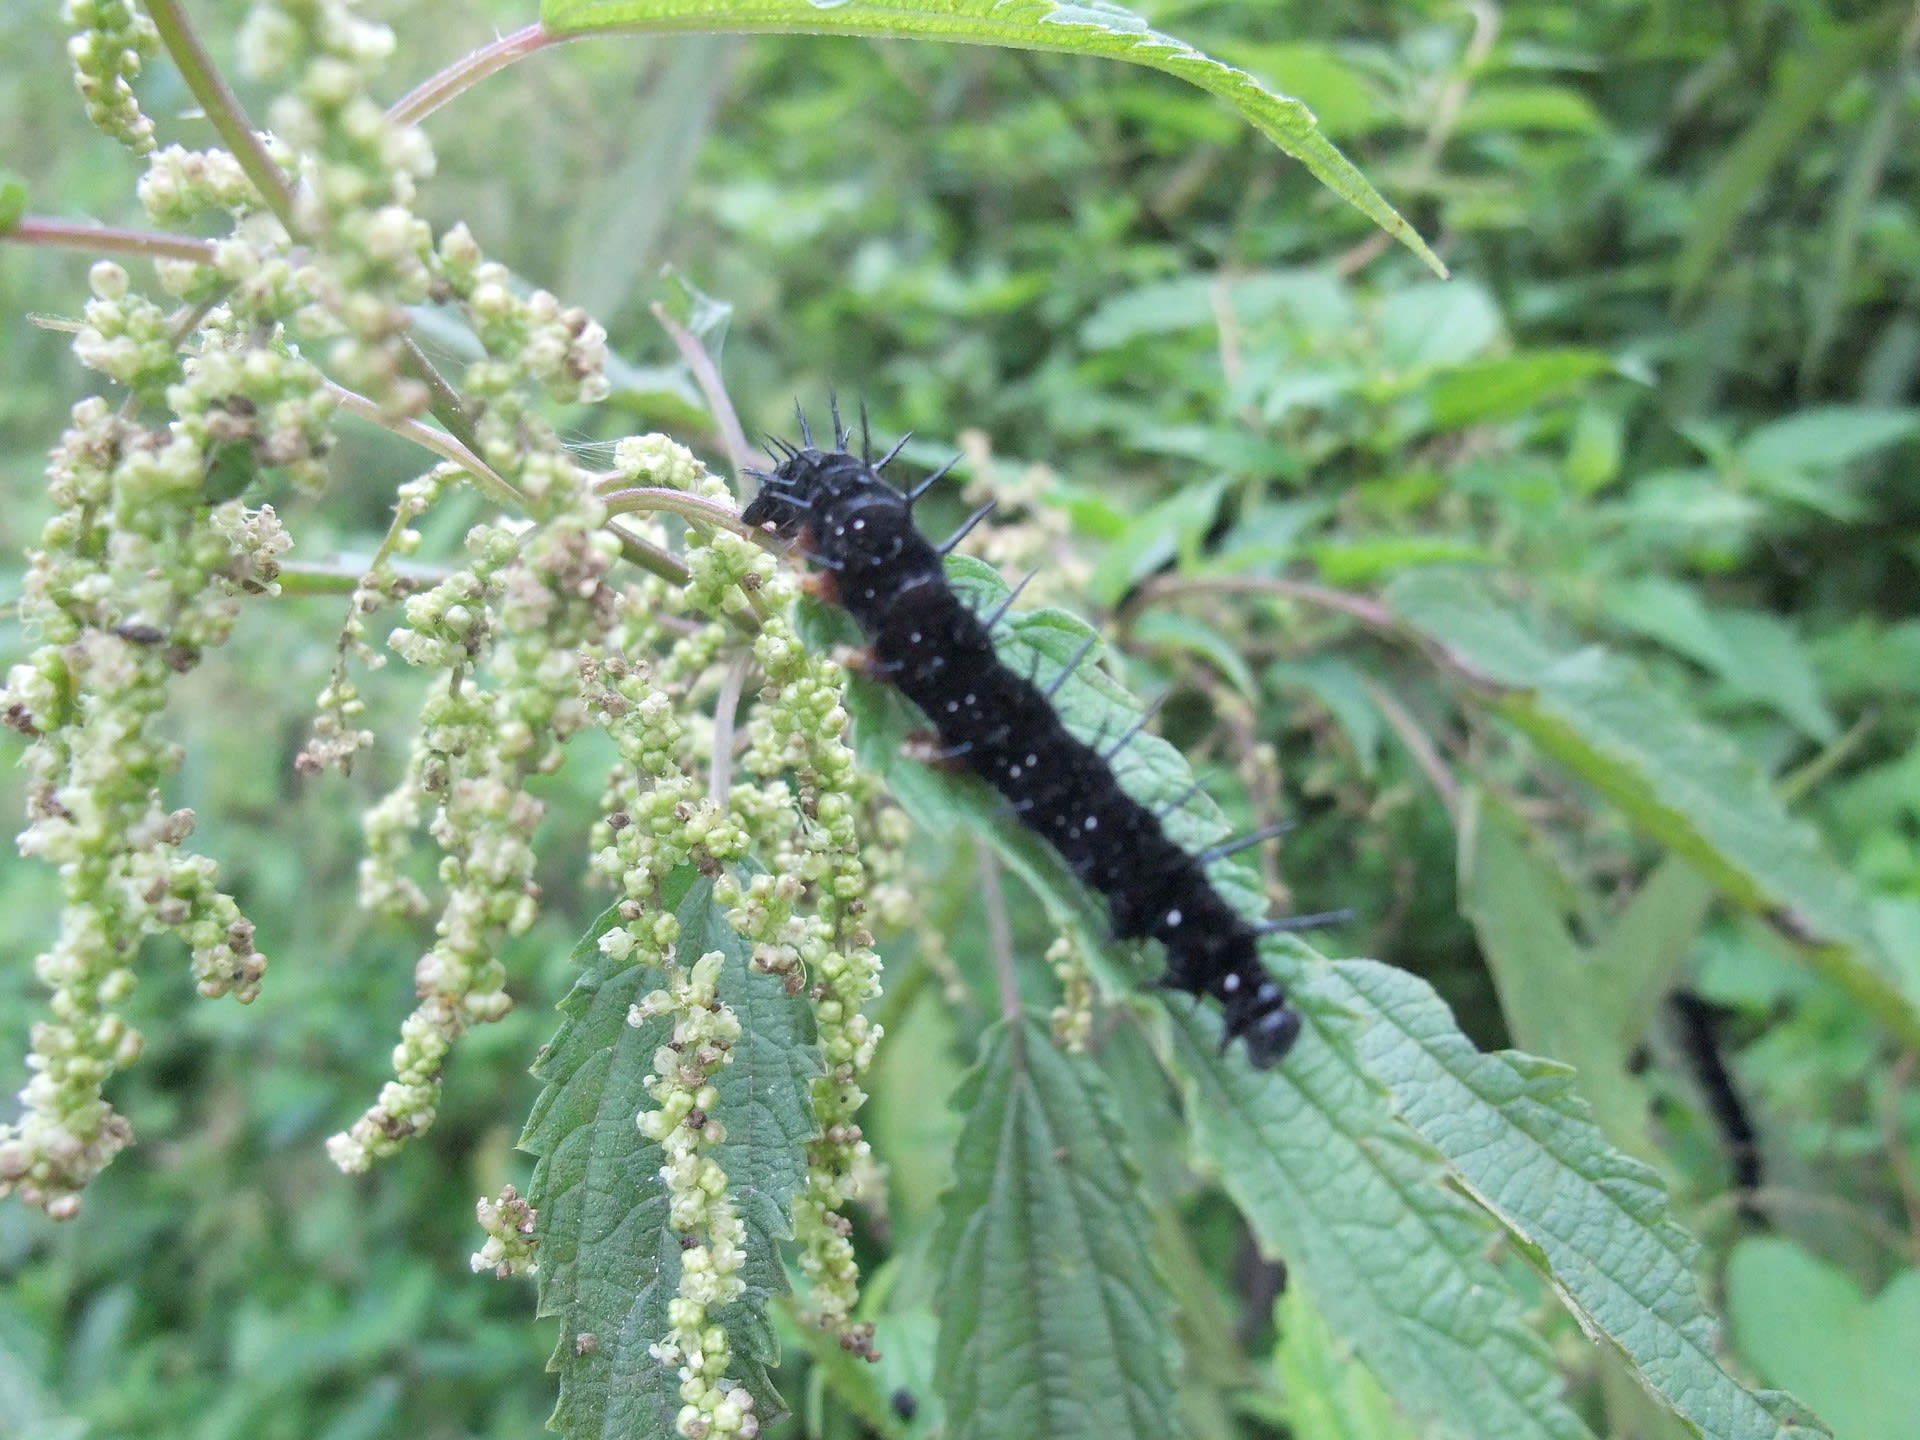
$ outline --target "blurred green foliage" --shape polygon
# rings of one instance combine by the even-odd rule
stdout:
[[[1613,1142],[1659,1165],[1717,1265],[1752,1223],[1773,1233],[1733,1251],[1732,1343],[1751,1374],[1846,1409],[1920,1343],[1912,1273],[1920,1252],[1920,1118],[1910,1017],[1920,998],[1920,501],[1908,479],[1920,450],[1920,11],[1866,0],[1299,4],[1164,0],[1135,9],[1297,96],[1454,270],[1441,284],[1205,94],[1099,62],[925,45],[771,38],[580,42],[495,77],[429,122],[441,165],[425,205],[437,224],[466,219],[494,255],[604,319],[627,366],[608,411],[575,416],[580,441],[699,419],[659,378],[673,351],[649,314],[664,267],[732,307],[725,373],[751,429],[835,381],[933,456],[967,430],[993,481],[1047,466],[1034,506],[1062,513],[1093,573],[1079,607],[1175,694],[1166,733],[1224,769],[1271,745],[1276,789],[1255,802],[1303,819],[1282,860],[1290,893],[1362,912],[1340,940],[1431,979],[1475,1037],[1573,1060]],[[152,1039],[115,1094],[142,1137],[99,1181],[72,1227],[0,1206],[0,1436],[521,1436],[536,1431],[552,1400],[528,1295],[467,1273],[472,1200],[529,1171],[512,1146],[577,935],[601,900],[578,885],[602,757],[583,753],[547,785],[546,916],[510,955],[518,1011],[463,1043],[432,1134],[366,1179],[342,1179],[319,1149],[381,1083],[420,938],[354,910],[355,814],[397,772],[414,695],[387,671],[377,747],[352,779],[297,783],[289,764],[331,660],[340,602],[291,598],[191,681],[177,723],[192,756],[179,788],[275,963],[251,1011],[192,1004],[184,965],[156,955],[132,1017]],[[949,1006],[911,935],[886,939],[895,999],[867,1129],[891,1170],[888,1216],[863,1235],[892,1328],[878,1382],[789,1338],[786,1393],[820,1434],[906,1426],[889,1394],[932,1373],[928,1295],[887,1292],[900,1257],[933,1228],[959,1125],[943,1108],[993,1008],[971,852],[961,847],[924,902],[958,969]],[[1537,721],[1464,688],[1427,646],[1488,664],[1577,660],[1592,643],[1739,767],[1772,777],[1816,835],[1809,901],[1859,918],[1846,938],[1702,860]],[[1213,1365],[1182,1392],[1197,1434],[1397,1434],[1377,1395],[1354,1383],[1318,1417],[1273,1395],[1341,1362],[1310,1316],[1276,1350],[1262,1271],[1230,1210],[1168,1179],[1187,1211],[1180,1325]],[[133,164],[86,129],[46,9],[0,13],[0,157],[38,213],[133,223]],[[41,457],[87,379],[35,316],[78,312],[85,259],[0,246],[0,553],[16,558],[38,530]],[[1765,1182],[1748,1221],[1730,1197],[1726,1146],[1660,1004],[1678,986],[1715,1003],[1730,1072],[1757,1125]],[[369,550],[414,457],[366,431],[340,453],[335,492],[288,515],[306,558]],[[0,1057],[22,1053],[38,992],[28,964],[51,920],[49,877],[1,867]],[[1303,594],[1228,594],[1224,581],[1281,577],[1364,599],[1465,584],[1499,626],[1442,631],[1431,602],[1375,627]],[[468,1],[393,6],[406,73],[425,75],[526,13]],[[141,91],[165,138],[205,143],[176,77],[157,65]],[[1160,1088],[1118,1079],[1137,1153],[1173,1123]],[[1562,1321],[1582,1407],[1639,1423]],[[1774,858],[1770,820],[1748,811],[1710,848]],[[1012,915],[1040,997],[1047,926],[1018,894]],[[1874,1337],[1829,1366],[1794,1338],[1817,1330]],[[449,554],[474,512],[436,513],[426,550]],[[1864,991],[1824,942],[1845,939],[1879,987]],[[1148,1068],[1122,1033],[1104,1063],[1117,1078]],[[239,3],[194,5],[216,38]]]

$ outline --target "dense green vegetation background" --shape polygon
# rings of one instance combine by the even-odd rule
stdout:
[[[465,219],[497,258],[602,318],[627,365],[607,415],[581,412],[579,439],[696,421],[649,304],[691,286],[731,308],[725,373],[751,425],[836,382],[936,458],[965,430],[975,467],[1060,527],[1087,568],[1080,606],[1177,692],[1166,732],[1225,771],[1270,745],[1275,807],[1304,821],[1280,861],[1293,896],[1360,912],[1325,948],[1385,959],[1432,979],[1474,1036],[1578,1062],[1614,1141],[1661,1166],[1729,1292],[1734,1352],[1747,1373],[1813,1402],[1846,1440],[1902,1436],[1920,1331],[1920,1099],[1914,1084],[1920,977],[1920,502],[1911,477],[1920,449],[1920,14],[1908,3],[1248,4],[1162,2],[1142,14],[1299,97],[1453,268],[1443,285],[1206,95],[1104,63],[935,46],[773,38],[582,42],[500,76],[430,121],[441,169],[424,206],[437,223]],[[187,683],[182,793],[275,962],[253,1008],[192,1005],[184,966],[150,966],[134,1013],[151,1042],[115,1094],[143,1137],[95,1186],[76,1225],[0,1206],[0,1435],[352,1436],[534,1434],[552,1402],[528,1292],[469,1274],[472,1200],[527,1171],[513,1147],[576,937],[603,901],[578,881],[598,779],[584,760],[548,783],[546,916],[514,949],[516,1013],[463,1043],[436,1129],[370,1178],[342,1179],[319,1148],[382,1082],[420,938],[355,910],[356,813],[394,775],[415,695],[391,670],[377,687],[385,739],[351,779],[297,784],[289,765],[333,656],[340,602],[292,598]],[[1798,942],[1811,923],[1758,884],[1750,895],[1552,738],[1552,722],[1461,696],[1472,673],[1519,672],[1593,643],[1637,662],[1619,732],[1684,715],[1782,779],[1830,858],[1808,871],[1811,905],[1856,889],[1892,1000],[1878,1004],[1848,965]],[[0,247],[0,551],[17,558],[42,518],[41,457],[90,380],[30,314],[78,311],[84,259]],[[923,1233],[946,1181],[957,1120],[942,1108],[991,1008],[923,985],[899,1014],[867,1128],[890,1171],[887,1214],[862,1243]],[[0,14],[0,136],[38,211],[132,222],[133,162],[87,130],[41,6]],[[1624,954],[1616,918],[1660,876],[1632,981],[1703,996],[1758,1132],[1764,1186],[1736,1205],[1726,1142],[1664,1007],[1599,1036],[1587,1024]],[[1271,1286],[1227,1206],[1198,1192],[1183,1202],[1201,1240],[1184,1300],[1243,1341],[1250,1364],[1194,1383],[1252,1396],[1224,1432],[1273,1433]],[[289,516],[304,549],[368,550],[414,459],[369,429],[336,461],[337,491]],[[0,865],[0,1058],[23,1053],[37,995],[28,964],[54,913],[48,875]],[[405,75],[426,74],[525,13],[469,3],[392,6]],[[1166,566],[1177,576],[1280,575],[1393,606],[1406,625],[1363,627],[1309,599],[1141,591]],[[925,901],[966,983],[986,974],[972,854],[962,848]],[[786,1392],[831,1433],[855,1433],[791,1345]],[[188,98],[162,65],[142,96],[184,139]],[[1019,946],[1043,998],[1045,924],[1015,896]],[[1601,1384],[1570,1320],[1554,1321],[1577,1386]],[[911,933],[883,939],[895,987],[925,959]],[[437,512],[427,546],[450,550],[478,510]],[[1655,789],[1690,781],[1685,746],[1661,753]],[[1716,902],[1669,846],[1746,904]],[[214,38],[238,4],[194,6]],[[1766,849],[1735,815],[1728,850]],[[901,1326],[901,1376],[927,1338]]]

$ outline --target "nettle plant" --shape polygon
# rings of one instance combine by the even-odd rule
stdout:
[[[392,527],[365,572],[342,578],[347,618],[300,770],[343,770],[372,743],[359,684],[390,655],[433,676],[403,780],[365,816],[364,904],[432,924],[386,1087],[327,1147],[345,1172],[381,1163],[430,1126],[460,1037],[508,1010],[514,943],[536,916],[533,778],[559,766],[575,736],[603,729],[614,746],[591,867],[618,897],[584,939],[522,1144],[539,1158],[530,1192],[483,1201],[477,1269],[538,1276],[541,1314],[559,1319],[557,1430],[574,1435],[754,1435],[784,1408],[769,1379],[778,1321],[814,1352],[817,1376],[876,1434],[1159,1435],[1179,1429],[1175,1311],[1113,1076],[1088,1050],[1127,1038],[1183,1107],[1184,1164],[1215,1181],[1293,1283],[1281,1328],[1292,1415],[1378,1403],[1376,1383],[1412,1424],[1463,1436],[1566,1440],[1592,1433],[1569,1401],[1537,1304],[1542,1276],[1588,1338],[1698,1434],[1746,1440],[1823,1432],[1790,1398],[1748,1390],[1722,1366],[1683,1235],[1651,1170],[1612,1147],[1556,1063],[1474,1048],[1424,981],[1366,960],[1329,961],[1286,934],[1259,942],[1305,1033],[1274,1069],[1220,1044],[1221,1011],[1151,989],[1156,957],[1109,939],[1104,909],[978,780],[930,757],[905,704],[840,659],[846,628],[811,600],[782,541],[741,521],[751,461],[712,357],[677,328],[734,481],[666,434],[622,439],[598,472],[562,443],[542,409],[605,395],[606,332],[590,316],[512,278],[461,224],[436,233],[413,209],[434,160],[417,122],[511,61],[581,34],[736,30],[936,39],[1104,56],[1160,69],[1212,92],[1437,269],[1425,246],[1292,102],[1110,5],[1028,0],[552,0],[540,19],[384,106],[392,35],[347,0],[260,0],[236,38],[240,64],[275,97],[255,128],[175,0],[66,0],[75,80],[96,126],[146,159],[138,191],[154,229],[118,231],[31,216],[10,184],[0,219],[7,240],[99,251],[73,353],[111,385],[77,404],[47,472],[53,514],[29,563],[20,613],[32,645],[0,699],[30,776],[22,854],[58,868],[65,908],[36,969],[48,992],[17,1120],[0,1136],[0,1187],[57,1218],[75,1217],[88,1182],[134,1138],[106,1094],[142,1044],[121,1014],[144,937],[177,936],[203,996],[248,1002],[272,978],[260,936],[164,795],[182,753],[160,734],[170,690],[286,582],[275,491],[324,488],[335,424],[353,414],[418,444],[427,467],[394,496]],[[903,869],[912,824],[965,835],[1030,888],[1056,926],[1054,1014],[1026,1010],[1003,944],[1003,1008],[955,1102],[966,1113],[941,1222],[892,1289],[932,1295],[938,1339],[889,1352],[887,1301],[862,1300],[853,1210],[880,1184],[859,1119],[877,1046],[882,935],[918,924]],[[998,641],[1007,668],[1074,672],[1053,698],[1070,734],[1131,737],[1120,784],[1195,852],[1229,833],[1177,750],[1140,729],[1144,707],[1084,655],[1092,632],[1063,609],[1014,613]],[[1602,676],[1564,695],[1472,611],[1471,596],[1413,589],[1352,617],[1410,641],[1576,761]],[[164,51],[222,143],[160,147],[131,82]],[[447,568],[423,576],[416,523],[454,487],[475,487],[496,511]],[[414,340],[423,306],[465,324],[481,357],[444,375]],[[997,571],[955,555],[949,580],[981,612],[1010,599]],[[1266,887],[1251,868],[1219,866],[1219,892],[1246,917],[1266,912]],[[1764,808],[1764,785],[1742,771],[1723,788]],[[408,860],[430,845],[438,881],[423,886]],[[1334,1364],[1350,1348],[1374,1380]]]

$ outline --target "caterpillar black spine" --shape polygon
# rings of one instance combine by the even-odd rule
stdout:
[[[990,634],[1002,611],[985,620],[965,605],[947,581],[940,557],[987,513],[984,506],[941,546],[930,542],[912,521],[912,505],[953,463],[907,493],[895,490],[878,472],[899,453],[899,444],[875,464],[862,415],[863,451],[855,456],[835,405],[833,450],[817,448],[803,414],[800,447],[773,440],[777,464],[743,514],[749,525],[769,525],[827,571],[825,591],[850,614],[869,642],[875,670],[927,715],[948,757],[980,776],[1003,797],[1011,814],[1050,843],[1081,881],[1106,898],[1117,937],[1157,939],[1167,954],[1161,985],[1222,1002],[1227,1040],[1243,1037],[1251,1063],[1263,1069],[1281,1060],[1298,1037],[1302,1021],[1257,956],[1259,934],[1332,922],[1338,915],[1294,917],[1254,926],[1213,887],[1205,867],[1239,845],[1191,854],[1168,837],[1159,816],[1126,793],[1109,762],[1141,727],[1135,726],[1110,750],[1087,744],[1070,734],[1048,699],[1091,646],[1091,641],[1044,689],[1001,662]]]

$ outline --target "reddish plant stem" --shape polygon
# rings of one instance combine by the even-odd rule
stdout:
[[[203,239],[29,216],[0,232],[0,240],[93,253],[153,259],[168,258],[209,264],[213,256],[213,242]]]
[[[149,0],[148,11],[169,55],[209,120],[270,208],[293,234],[299,230],[294,221],[295,198],[290,183],[267,151],[265,144],[206,52],[178,0]]]
[[[536,22],[475,51],[427,79],[389,108],[387,118],[397,124],[414,124],[436,111],[457,96],[494,73],[546,47],[576,37],[551,34]]]
[[[737,485],[753,457],[745,435],[716,366],[699,339],[677,322],[660,303],[655,303],[651,308],[656,319],[672,340],[691,372],[705,399],[727,449],[729,461],[735,470]]]

